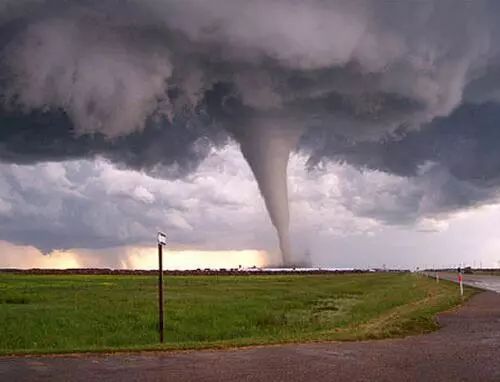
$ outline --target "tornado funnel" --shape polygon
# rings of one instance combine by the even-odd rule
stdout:
[[[260,122],[241,131],[237,138],[241,146],[241,150],[255,177],[262,195],[272,223],[277,231],[282,258],[282,265],[290,265],[292,261],[289,234],[289,213],[287,169],[290,152],[296,147],[302,131],[298,128],[291,128],[287,125],[285,130],[284,125],[270,121]]]

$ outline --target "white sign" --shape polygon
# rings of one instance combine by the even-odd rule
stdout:
[[[158,243],[158,244],[165,245],[166,245],[167,241],[167,237],[166,234],[162,233],[163,232],[158,232],[158,237],[157,235]]]

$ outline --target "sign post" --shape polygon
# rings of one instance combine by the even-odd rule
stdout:
[[[463,276],[461,272],[458,275],[459,286],[460,290],[460,294],[463,299],[464,292],[463,287]]]
[[[164,343],[164,300],[163,293],[164,289],[163,278],[163,259],[162,249],[166,242],[167,238],[165,234],[159,231],[157,238],[158,245],[159,267],[159,272],[158,287],[159,291],[158,295],[159,299],[159,325],[160,343]]]

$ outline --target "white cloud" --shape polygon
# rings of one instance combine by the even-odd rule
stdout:
[[[422,218],[424,219],[419,220],[417,224],[417,231],[424,232],[440,232],[444,231],[449,228],[449,223],[446,221],[429,218]]]
[[[142,172],[121,169],[102,159],[94,161],[77,161],[32,165],[1,165],[0,182],[6,186],[0,189],[2,210],[12,209],[17,212],[11,220],[0,219],[0,236],[9,241],[37,246],[48,251],[57,248],[87,247],[92,248],[144,244],[150,242],[157,230],[167,230],[176,246],[188,244],[202,248],[247,248],[247,242],[240,237],[248,237],[249,232],[263,238],[258,248],[268,248],[273,246],[274,237],[255,183],[247,166],[236,147],[232,146],[208,156],[198,172],[183,179],[170,180],[154,178]],[[230,227],[235,234],[226,236]]]

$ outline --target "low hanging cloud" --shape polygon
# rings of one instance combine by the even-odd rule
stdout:
[[[333,161],[414,180],[395,200],[408,206],[419,200],[419,208],[377,207],[363,205],[364,193],[346,202],[355,213],[384,221],[404,223],[427,215],[440,214],[496,200],[500,170],[494,143],[497,136],[500,61],[498,1],[457,2],[440,0],[410,3],[386,3],[313,0],[303,4],[292,0],[256,1],[142,0],[123,2],[116,0],[60,1],[56,0],[4,1],[0,2],[0,158],[3,162],[25,164],[101,156],[124,167],[144,170],[156,177],[176,179],[194,172],[214,147],[220,148],[236,140],[253,172],[278,235],[285,263],[290,261],[287,167],[290,152],[296,150],[309,157],[309,167],[318,168],[325,162]],[[138,187],[132,194],[146,204],[155,196]],[[434,190],[433,198],[419,198],[419,187]],[[0,205],[5,214],[9,207],[4,200]],[[126,236],[143,228],[118,233]]]

